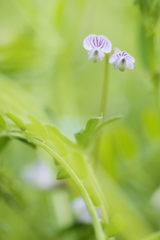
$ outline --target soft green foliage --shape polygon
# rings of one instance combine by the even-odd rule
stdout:
[[[87,147],[88,143],[89,145],[90,143],[94,137],[94,132],[95,134],[97,127],[98,129],[98,126],[102,120],[104,118],[101,116],[99,117],[90,119],[87,123],[85,129],[80,132],[76,134],[75,133],[76,140],[77,138],[78,143],[84,147]]]
[[[58,173],[57,175],[57,179],[63,179],[71,177],[70,176],[66,171],[65,169],[61,168]]]
[[[41,122],[34,117],[30,115],[28,117],[32,122],[32,124],[26,124],[18,117],[14,114],[9,112],[5,114],[22,130],[22,132],[18,132],[10,130],[1,135],[6,137],[19,138],[24,139],[24,142],[27,141],[40,147],[47,151],[52,157],[56,159],[63,168],[59,171],[57,175],[57,179],[64,179],[68,177],[72,177],[74,181],[81,191],[87,203],[94,221],[95,231],[96,235],[98,239],[105,239],[105,236],[103,232],[101,224],[96,215],[94,204],[99,206],[104,204],[100,196],[98,198],[98,189],[94,187],[92,181],[89,179],[96,181],[90,172],[90,170],[86,162],[82,153],[78,149],[76,145],[66,143],[66,138],[62,137],[64,136],[58,132],[58,130],[54,131],[56,128],[49,126],[45,127]],[[52,131],[50,132],[50,127],[52,127]],[[91,127],[90,131],[93,129]],[[55,134],[57,132],[60,134]]]
[[[26,129],[26,124],[19,118],[14,114],[9,112],[6,113],[6,115],[21,129],[21,131],[25,131]]]
[[[1,114],[0,116],[0,125],[3,130],[6,130],[6,123],[3,117],[2,116]]]
[[[160,194],[159,190],[160,182],[160,105],[159,92],[160,70],[160,49],[159,45],[160,29],[160,0],[115,1],[96,0],[46,0],[6,0],[0,2],[0,145],[0,240],[96,240],[160,240]],[[130,53],[136,60],[135,69],[122,72],[115,70],[112,65],[108,66],[108,83],[106,109],[106,115],[99,112],[101,102],[103,81],[106,61],[95,63],[87,60],[87,54],[82,45],[82,41],[87,35],[92,33],[106,35],[112,42],[113,46]],[[93,222],[87,224],[78,222],[71,204],[72,200],[79,196],[83,197],[87,205]],[[49,172],[45,175],[41,174],[42,169],[35,161],[42,158],[52,172],[54,183],[48,186],[45,182],[49,177]],[[29,178],[28,169],[32,175],[32,179]],[[78,214],[83,210],[79,205]],[[40,176],[37,180],[37,171]],[[86,213],[82,212],[84,218]]]

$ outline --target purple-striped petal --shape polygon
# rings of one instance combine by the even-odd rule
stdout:
[[[129,54],[127,52],[123,51],[124,52],[118,52],[112,55],[109,59],[109,63],[111,63],[115,62],[117,58],[122,57],[123,57],[128,60],[134,63],[135,63],[135,59]]]
[[[109,58],[109,63],[113,63],[119,58],[122,56],[122,52],[118,52],[114,54]]]
[[[108,53],[110,52],[112,48],[112,44],[110,40],[106,37],[102,35],[96,36],[98,35],[92,34],[88,36],[84,39],[83,43],[83,47],[87,50],[96,49],[101,49],[103,52]]]
[[[126,68],[133,69],[134,67],[135,60],[131,55],[124,51],[123,52],[121,51],[122,52],[117,52],[110,57],[109,59],[109,63],[113,63],[114,64],[114,68],[117,69],[117,68],[122,71],[126,70],[124,69]]]
[[[95,39],[96,35],[94,34],[90,34],[92,35],[88,35],[83,41],[83,46],[86,50],[90,50],[95,48],[95,44],[93,40]]]
[[[112,48],[112,44],[110,40],[106,37],[102,35],[98,35],[100,36],[97,36],[98,40],[98,46],[103,52],[107,53],[111,52]]]
[[[131,55],[124,51],[123,53],[122,51],[122,56],[123,56],[127,59],[133,62],[134,64],[135,62],[135,60]]]

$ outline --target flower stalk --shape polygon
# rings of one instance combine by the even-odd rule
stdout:
[[[107,53],[106,57],[105,66],[104,78],[102,90],[101,104],[100,107],[100,113],[102,112],[103,114],[104,119],[106,117],[106,113],[107,99],[108,90],[109,78],[109,64],[108,62],[109,56]]]

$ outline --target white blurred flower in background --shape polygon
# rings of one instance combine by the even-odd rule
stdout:
[[[56,180],[55,176],[49,164],[45,161],[39,159],[37,160],[31,164],[25,167],[22,173],[22,176],[25,181],[33,186],[37,187],[44,190],[49,189],[58,185],[59,185],[59,180]]]

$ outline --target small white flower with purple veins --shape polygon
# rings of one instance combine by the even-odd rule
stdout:
[[[112,44],[110,40],[106,37],[102,35],[96,36],[98,35],[92,34],[90,35],[88,35],[83,41],[83,47],[90,52],[88,52],[88,59],[91,59],[93,56],[94,62],[97,62],[98,60],[102,61],[105,55],[104,53],[108,53],[111,52],[112,48]]]
[[[125,51],[121,52],[123,51],[118,51],[112,55],[109,59],[109,63],[113,63],[114,64],[114,68],[117,69],[117,68],[122,71],[124,71],[126,67],[127,68],[132,69],[134,68],[135,59],[130,55],[126,52]]]

